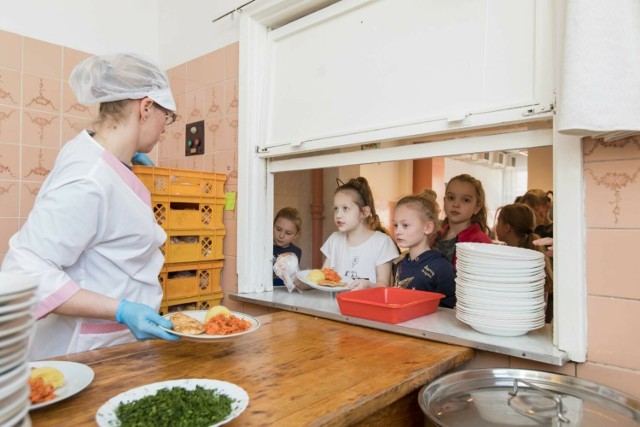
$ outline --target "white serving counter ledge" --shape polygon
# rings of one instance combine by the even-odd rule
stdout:
[[[507,337],[487,335],[476,331],[456,318],[454,310],[439,307],[436,313],[397,324],[391,324],[342,315],[339,309],[335,294],[318,290],[307,290],[302,293],[294,290],[291,294],[284,287],[279,287],[270,292],[252,293],[230,293],[229,297],[233,300],[302,313],[404,335],[413,336],[440,342],[459,345],[560,366],[569,361],[567,354],[552,345],[552,326],[548,325],[519,337]]]

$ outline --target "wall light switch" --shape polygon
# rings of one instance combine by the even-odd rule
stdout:
[[[203,155],[204,153],[205,134],[204,129],[204,121],[195,122],[186,124],[185,141],[185,156],[199,155]]]

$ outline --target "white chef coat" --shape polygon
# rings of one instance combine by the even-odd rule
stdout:
[[[377,276],[376,267],[394,259],[399,255],[397,248],[391,237],[386,234],[376,230],[365,242],[357,246],[349,246],[347,242],[347,235],[343,232],[333,232],[321,248],[322,253],[328,258],[330,263],[329,267],[338,273],[346,283],[350,283],[356,278],[366,278],[373,283],[377,283]]]
[[[39,300],[36,310],[36,331],[31,343],[31,359],[35,360],[94,349],[136,340],[127,327],[116,322],[58,315],[51,312],[82,288],[120,300],[125,299],[145,304],[158,309],[163,296],[157,277],[165,259],[159,249],[167,235],[156,222],[150,206],[150,194],[137,177],[113,155],[96,142],[87,132],[83,131],[65,145],[59,153],[52,171],[46,179],[24,226],[10,239],[8,252],[3,260],[2,271],[38,275],[40,279],[37,295]]]

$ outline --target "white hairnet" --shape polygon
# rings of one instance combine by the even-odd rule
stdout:
[[[69,78],[69,83],[79,102],[85,105],[129,99],[140,99],[148,97],[167,110],[176,111],[175,103],[170,88],[167,74],[152,62],[136,54],[128,53],[113,54],[94,56],[86,59],[74,67]]]

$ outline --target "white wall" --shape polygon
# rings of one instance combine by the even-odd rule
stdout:
[[[238,41],[239,37],[237,13],[212,23],[214,19],[246,3],[248,0],[182,0],[178,1],[159,1],[159,56],[158,60],[165,68],[169,68],[230,44]]]
[[[23,0],[19,1],[7,0],[0,0],[0,29],[63,46],[91,53],[101,53],[121,51],[129,51],[141,53],[158,60],[158,0],[112,0],[105,2],[78,0]]]
[[[215,18],[244,4],[246,0],[183,0],[176,2],[153,0],[110,0],[106,2],[91,0],[0,0],[0,29],[63,46],[95,54],[120,51],[137,52],[156,60],[163,68],[167,69],[232,43],[238,41],[238,20],[227,17],[215,23],[210,22]]]

